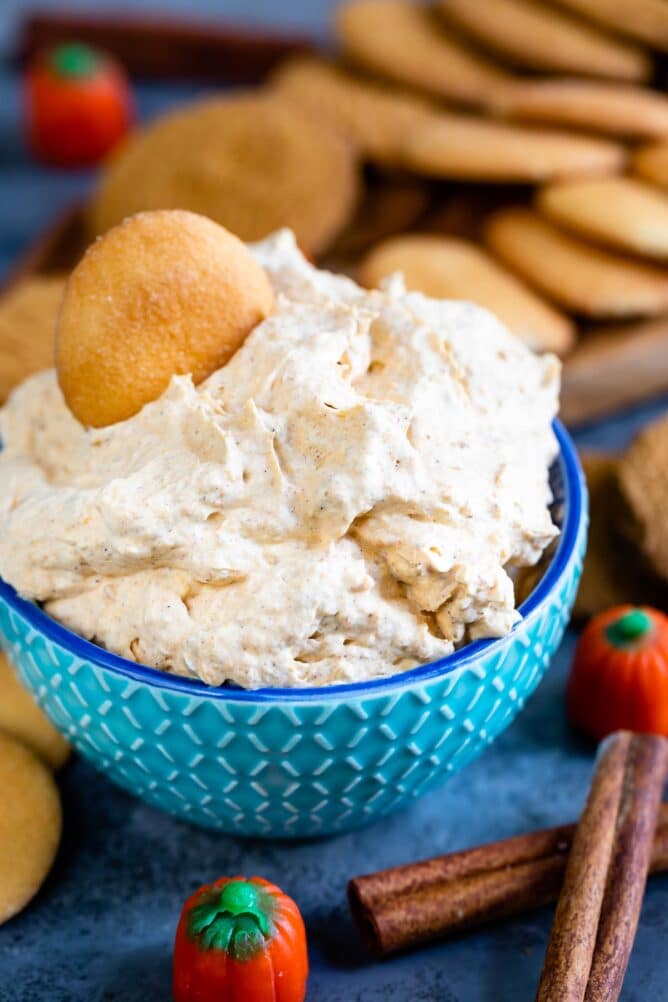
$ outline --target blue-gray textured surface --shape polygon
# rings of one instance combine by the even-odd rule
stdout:
[[[203,832],[161,815],[120,792],[80,761],[72,761],[60,778],[66,817],[63,844],[51,877],[33,905],[0,930],[0,1002],[66,1002],[114,1000],[152,1002],[169,998],[171,940],[182,901],[197,884],[223,873],[258,872],[279,883],[298,900],[308,924],[312,970],[308,998],[314,1002],[521,1002],[532,1000],[552,915],[548,909],[381,964],[371,964],[357,943],[346,912],[344,892],[347,879],[354,874],[490,840],[575,817],[585,795],[591,768],[591,749],[569,734],[563,715],[563,686],[575,636],[569,635],[540,689],[515,723],[482,758],[410,810],[357,833],[328,840],[290,845],[240,840]],[[88,176],[40,170],[27,161],[19,139],[18,84],[5,62],[0,69],[0,272],[61,207],[88,185]],[[624,1002],[643,1002],[667,998],[668,877],[653,878],[643,906],[641,923],[623,992]],[[197,0],[143,0],[143,7],[235,16],[245,21],[304,26],[316,36],[325,38],[329,0]],[[578,444],[609,449],[620,448],[640,425],[662,409],[661,402],[581,431]],[[145,114],[187,93],[187,89],[150,86],[139,91],[140,111]],[[7,52],[16,18],[28,6],[17,0],[2,0],[0,7],[0,52]],[[69,0],[72,7],[93,8],[92,0]],[[136,7],[133,0],[115,1],[115,9]],[[61,0],[41,0],[41,6],[62,6]]]

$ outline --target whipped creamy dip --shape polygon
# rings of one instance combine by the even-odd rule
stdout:
[[[253,331],[229,363],[196,388],[188,376],[175,377],[161,398],[124,423],[87,431],[69,414],[52,371],[39,374],[18,387],[0,414],[0,575],[24,596],[44,603],[47,612],[74,631],[128,658],[216,685],[230,679],[243,686],[315,686],[385,676],[444,655],[470,639],[505,634],[518,619],[509,569],[535,564],[557,531],[549,515],[548,469],[557,451],[550,423],[557,409],[559,362],[552,356],[536,357],[485,311],[468,303],[436,301],[406,290],[397,278],[378,291],[363,290],[349,279],[313,269],[286,230],[251,248],[271,278],[277,297],[277,311]]]

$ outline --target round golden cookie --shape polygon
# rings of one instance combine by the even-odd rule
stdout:
[[[574,232],[625,251],[666,261],[668,257],[668,197],[657,189],[628,177],[612,176],[599,178],[577,179],[559,182],[544,187],[537,195],[536,203],[539,210],[557,223]]]
[[[439,97],[477,106],[486,104],[492,92],[505,86],[513,78],[494,63],[456,39],[425,5],[404,0],[351,0],[336,11],[335,27],[346,56],[362,68],[381,77],[425,91]]]
[[[421,120],[433,114],[434,110],[428,102],[390,86],[356,76],[339,66],[313,56],[300,56],[282,63],[271,80],[281,94],[295,101],[339,130],[359,149],[364,157],[380,164],[393,165],[399,163],[405,135]]]
[[[439,8],[447,18],[469,35],[478,43],[523,68],[550,72],[609,77],[628,80],[645,80],[652,72],[651,59],[641,48],[600,31],[595,26],[554,8],[526,0],[439,0]]]
[[[266,274],[242,241],[208,218],[179,210],[140,213],[126,220],[92,244],[69,278],[59,318],[56,341],[56,365],[59,383],[70,410],[85,425],[101,427],[129,418],[164,392],[173,375],[191,373],[196,384],[226,363],[252,329],[268,315],[273,306],[273,292]]]
[[[593,317],[613,317],[654,316],[668,311],[668,270],[602,249],[570,235],[527,208],[508,208],[492,214],[485,228],[485,238],[489,247],[505,264],[554,301],[578,313]]]
[[[0,879],[0,925],[24,908],[40,888],[52,865],[60,840],[62,824],[60,798],[50,770],[29,749],[9,735],[0,732]]]
[[[668,142],[662,142],[644,147],[639,150],[633,160],[633,167],[637,174],[652,183],[661,187],[668,188]]]
[[[462,299],[474,302],[490,310],[518,337],[536,349],[564,353],[572,346],[575,331],[571,321],[542,299],[474,244],[460,239],[423,234],[410,234],[389,239],[372,249],[360,265],[360,276],[363,283],[373,288],[381,279],[395,272],[402,272],[408,289],[420,291],[429,296],[441,299]]]
[[[70,746],[58,730],[54,727],[33,698],[21,683],[15,670],[9,662],[5,654],[0,651],[0,730],[23,742],[37,754],[43,762],[53,769],[59,769],[70,755]]]
[[[493,96],[489,106],[496,113],[511,120],[584,130],[637,140],[647,140],[667,135],[668,131],[668,98],[659,91],[644,87],[609,81],[584,80],[575,78],[527,78],[518,78],[516,84]]]
[[[656,573],[664,579],[668,579],[668,524],[666,518],[666,511],[668,507],[668,418],[664,417],[646,427],[636,438],[620,461],[618,469],[618,483],[626,508],[626,517],[619,520],[619,527],[626,536],[634,541]]]
[[[565,7],[587,19],[600,24],[605,28],[623,36],[627,36],[648,44],[652,48],[668,51],[668,5],[665,0],[555,0],[559,6]]]
[[[54,354],[54,339],[57,316],[65,286],[65,278],[61,276],[33,276],[19,281],[0,297],[0,403],[4,402],[13,387],[34,373],[53,366]]]
[[[626,152],[620,144],[607,140],[571,133],[518,126],[470,115],[443,112],[423,122],[406,136],[403,152],[404,165],[419,173],[441,178],[482,181],[535,182],[555,177],[607,173],[618,170],[625,162]]]
[[[147,128],[136,132],[105,167],[89,218],[94,232],[99,235],[131,214],[144,210],[180,208],[207,215],[247,241],[259,239],[281,227],[292,228],[302,249],[313,256],[326,248],[352,215],[358,194],[358,162],[353,148],[341,135],[277,93],[268,90],[225,99],[217,98],[196,102],[159,119]]]

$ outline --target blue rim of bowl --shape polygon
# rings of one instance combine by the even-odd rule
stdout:
[[[514,631],[502,637],[474,641],[445,657],[390,676],[366,681],[319,687],[245,689],[224,686],[212,687],[201,681],[175,675],[130,661],[82,638],[57,622],[31,601],[20,598],[12,587],[0,578],[0,598],[22,615],[34,629],[82,660],[131,680],[198,697],[248,702],[290,701],[295,702],[336,700],[343,696],[361,696],[425,681],[446,674],[469,663],[483,653],[493,653],[494,649],[508,642]],[[565,571],[575,549],[582,521],[585,491],[583,475],[573,442],[560,421],[554,420],[553,427],[558,443],[564,483],[564,511],[562,529],[557,549],[547,569],[533,591],[518,608],[524,620],[532,614],[548,596]]]

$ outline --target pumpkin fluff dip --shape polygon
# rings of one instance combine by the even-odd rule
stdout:
[[[441,657],[473,639],[505,635],[518,620],[513,585],[514,569],[534,565],[558,532],[550,517],[549,468],[558,451],[551,424],[557,409],[560,363],[551,355],[536,356],[489,313],[469,303],[435,300],[405,289],[398,275],[373,292],[309,265],[288,230],[247,246],[214,224],[187,213],[159,213],[170,237],[162,247],[152,214],[134,217],[99,240],[72,275],[62,310],[57,354],[58,370],[38,373],[16,389],[0,413],[0,576],[70,629],[128,659],[217,686],[228,681],[247,688],[318,686],[383,677]]]

